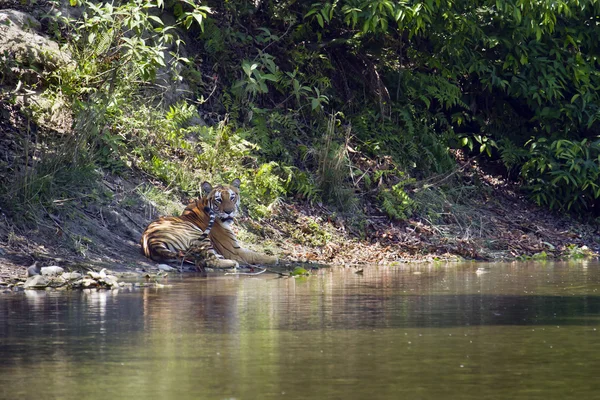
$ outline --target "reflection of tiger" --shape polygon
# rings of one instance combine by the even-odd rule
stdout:
[[[277,258],[260,254],[240,247],[234,234],[231,230],[230,225],[237,213],[239,205],[239,192],[240,180],[235,178],[230,185],[221,185],[214,188],[207,182],[202,183],[202,189],[206,195],[190,203],[180,217],[162,217],[150,224],[143,233],[141,240],[144,255],[156,261],[179,261],[183,260],[194,261],[199,269],[203,270],[204,266],[215,268],[225,268],[238,266],[238,262],[245,264],[274,264],[278,262]]]

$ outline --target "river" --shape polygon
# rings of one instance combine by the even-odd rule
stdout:
[[[281,278],[265,274],[256,277],[212,275],[206,278],[192,275],[170,276],[165,288],[94,291],[47,292],[27,291],[0,295],[0,399],[137,399],[480,399],[600,399],[600,263],[582,261],[574,262],[414,265],[395,267],[370,266],[359,275],[354,268],[322,268],[306,278]]]

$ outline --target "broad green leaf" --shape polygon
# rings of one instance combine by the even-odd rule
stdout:
[[[157,16],[149,15],[148,18],[149,19],[159,24],[160,25],[164,25],[163,21],[158,17]]]
[[[324,27],[323,17],[320,14],[316,14],[316,16],[318,23],[321,27],[321,28],[325,28]]]

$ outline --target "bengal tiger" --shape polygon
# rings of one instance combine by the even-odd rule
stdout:
[[[193,261],[197,269],[203,272],[205,266],[216,268],[237,268],[238,262],[231,260],[224,260],[222,256],[218,255],[213,248],[209,236],[210,231],[214,225],[215,213],[210,207],[204,207],[202,211],[208,215],[208,224],[204,230],[198,224],[198,216],[194,213],[190,213],[185,216],[177,217],[162,217],[150,223],[142,235],[141,244],[144,255],[156,261]]]
[[[237,215],[239,211],[240,196],[239,191],[241,183],[240,179],[235,178],[229,185],[219,185],[213,188],[207,181],[202,184],[202,189],[207,195],[189,203],[182,214],[182,218],[191,214],[198,216],[198,223],[200,227],[208,227],[210,218],[208,213],[200,211],[208,207],[214,212],[216,217],[214,224],[209,233],[209,237],[212,244],[217,253],[228,260],[234,260],[243,265],[253,264],[254,265],[267,265],[278,264],[278,258],[272,256],[266,255],[247,249],[241,247],[231,227],[233,220]]]
[[[180,217],[162,217],[150,224],[143,233],[141,240],[142,249],[145,256],[157,261],[194,261],[197,268],[203,271],[205,266],[213,268],[225,268],[238,267],[238,263],[247,264],[276,264],[279,259],[241,248],[230,226],[239,209],[239,188],[241,183],[239,179],[234,179],[230,185],[220,185],[214,188],[207,182],[202,183],[202,190],[206,195],[190,203]]]

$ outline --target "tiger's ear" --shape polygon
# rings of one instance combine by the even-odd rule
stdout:
[[[212,186],[208,181],[207,183],[206,181],[201,184],[201,188],[204,194],[207,195],[212,191]]]
[[[235,178],[231,183],[231,185],[239,189],[241,185],[241,180],[239,178]]]

